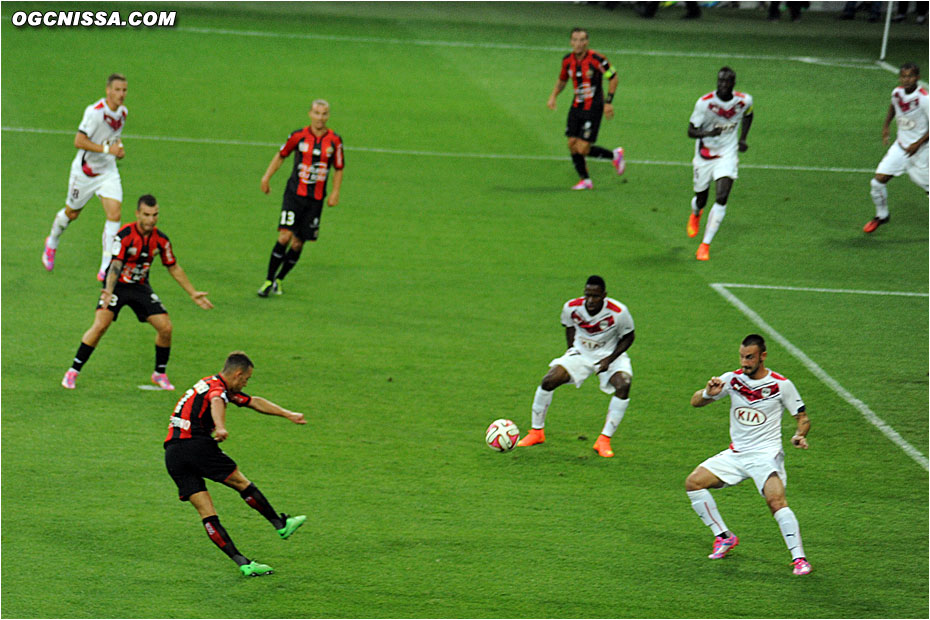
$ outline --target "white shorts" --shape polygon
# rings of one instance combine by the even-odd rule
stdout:
[[[785,454],[782,449],[759,451],[737,452],[729,448],[701,462],[699,466],[705,468],[724,482],[726,486],[733,486],[748,478],[752,478],[760,494],[763,494],[763,487],[772,473],[776,473],[786,487],[787,477],[784,465]]]
[[[738,179],[738,156],[735,152],[728,155],[723,155],[715,159],[705,159],[697,155],[692,159],[693,169],[693,186],[695,192],[701,192],[709,188],[711,182],[721,178],[728,177],[734,179]]]
[[[584,381],[596,371],[596,363],[610,354],[606,353],[600,357],[594,357],[584,353],[573,347],[562,356],[551,361],[549,367],[561,366],[568,372],[576,388],[580,388]],[[606,371],[598,374],[601,391],[611,395],[615,394],[616,388],[608,382],[612,376],[618,372],[623,372],[632,377],[632,365],[628,355],[623,353],[611,363]]]
[[[72,167],[69,183],[68,193],[65,203],[68,207],[74,210],[81,210],[94,195],[116,200],[122,204],[123,196],[120,177],[117,167],[105,171],[94,177],[89,177],[80,170],[75,171]]]
[[[888,150],[876,169],[876,173],[895,177],[907,172],[912,181],[926,191],[928,190],[928,153],[930,148],[926,142],[913,156],[908,157],[903,147],[896,141]]]

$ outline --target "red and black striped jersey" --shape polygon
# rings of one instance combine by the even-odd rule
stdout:
[[[563,57],[560,71],[559,80],[565,82],[571,80],[574,87],[574,97],[572,107],[587,110],[598,107],[603,106],[603,80],[606,76],[608,80],[616,74],[616,70],[611,66],[605,56],[590,49],[580,60],[572,52]]]
[[[167,268],[177,263],[168,237],[155,227],[149,235],[144,235],[140,232],[136,223],[125,225],[117,234],[112,252],[114,259],[122,261],[123,266],[117,282],[128,284],[147,284],[151,264],[156,256],[160,256],[162,262]]]
[[[287,190],[299,196],[307,196],[321,201],[326,195],[326,182],[330,168],[343,169],[344,163],[343,143],[341,137],[330,129],[320,138],[312,133],[311,128],[307,126],[292,133],[278,153],[283,158],[288,157],[292,151],[297,150],[292,174],[288,181]]]
[[[211,412],[211,400],[217,397],[222,398],[224,402],[231,402],[240,407],[247,406],[251,401],[251,397],[241,392],[231,392],[219,373],[200,380],[191,388],[186,391],[178,401],[170,418],[168,433],[165,439],[165,443],[176,440],[188,439],[196,437],[210,437],[215,427]]]

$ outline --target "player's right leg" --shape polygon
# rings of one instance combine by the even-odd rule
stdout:
[[[76,380],[84,365],[89,359],[104,334],[115,319],[116,315],[111,309],[98,309],[95,314],[95,319],[93,324],[83,335],[78,349],[73,359],[71,367],[67,370],[60,384],[67,389],[76,389]]]
[[[277,275],[285,256],[287,248],[293,237],[293,230],[299,214],[293,202],[293,198],[285,191],[276,242],[272,249],[266,274],[266,279],[259,288],[257,294],[261,297],[267,297],[271,294]]]
[[[704,524],[710,528],[715,537],[712,552],[707,558],[712,559],[721,559],[734,547],[740,543],[737,536],[729,531],[719,512],[715,500],[708,489],[724,487],[725,483],[715,474],[704,467],[702,463],[691,472],[685,482],[686,492],[694,510]],[[721,453],[704,462],[705,463],[713,459],[719,459],[725,453]]]
[[[220,521],[208,492],[204,490],[190,495],[189,500],[200,514],[205,531],[212,542],[238,565],[240,572],[243,576],[261,576],[270,574],[274,571],[270,566],[249,560],[239,552],[231,538]]]
[[[113,244],[120,229],[122,192],[117,174],[115,181],[111,180],[102,190],[110,196],[116,196],[118,190],[118,197],[106,197],[102,193],[100,197],[106,218],[101,238],[102,253],[100,266],[97,276],[98,281],[104,281],[105,275],[113,256]]]
[[[546,442],[544,429],[546,415],[553,398],[553,391],[559,386],[572,381],[572,377],[562,365],[556,364],[551,366],[549,371],[542,380],[535,392],[532,407],[532,423],[531,430],[518,442],[517,447],[526,447]]]
[[[875,211],[876,215],[864,225],[863,231],[867,233],[872,233],[880,226],[888,222],[890,218],[888,207],[888,200],[887,183],[893,177],[889,175],[876,173],[874,177],[870,182],[870,196],[875,206]]]

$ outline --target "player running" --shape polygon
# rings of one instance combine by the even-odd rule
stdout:
[[[593,144],[597,139],[602,116],[610,120],[615,115],[612,103],[619,81],[616,71],[603,55],[588,48],[588,32],[581,28],[574,28],[571,33],[572,52],[563,56],[559,78],[547,102],[548,109],[557,110],[556,98],[570,80],[573,84],[573,101],[569,110],[565,133],[568,139],[568,146],[574,166],[581,180],[571,188],[575,190],[593,190],[585,159],[589,155],[596,158],[612,160],[617,174],[622,175],[625,169],[624,151],[621,146],[612,151]],[[603,80],[606,76],[608,80],[608,91],[605,98],[603,91]]]
[[[93,195],[99,196],[106,216],[102,237],[102,257],[97,276],[98,281],[103,281],[106,269],[110,263],[112,242],[120,228],[122,193],[121,180],[115,160],[125,157],[121,136],[128,114],[127,108],[123,105],[127,91],[127,80],[123,75],[115,73],[108,76],[105,97],[87,107],[75,137],[76,156],[72,162],[66,206],[56,214],[49,234],[45,241],[42,262],[46,270],[52,271],[61,235],[71,222],[77,219],[83,208]]]
[[[285,188],[278,230],[278,239],[271,253],[266,279],[257,292],[260,297],[266,297],[272,292],[278,295],[283,294],[282,281],[299,260],[305,240],[313,242],[318,239],[320,222],[330,169],[334,168],[332,189],[327,201],[327,206],[334,207],[338,204],[343,175],[344,162],[343,143],[340,136],[327,127],[330,111],[329,103],[321,98],[312,102],[309,113],[311,124],[292,133],[286,142],[274,156],[261,180],[261,190],[266,194],[270,193],[270,179],[290,154],[296,151],[292,173]]]
[[[254,364],[244,352],[236,351],[228,356],[221,372],[201,379],[180,398],[173,411],[164,443],[166,468],[178,487],[180,501],[190,501],[198,512],[209,539],[239,566],[240,573],[245,576],[262,576],[274,572],[270,566],[249,559],[240,553],[219,520],[211,497],[206,488],[204,477],[237,490],[245,502],[268,520],[282,539],[287,539],[307,520],[305,515],[292,517],[275,511],[261,491],[241,473],[235,462],[219,448],[218,444],[229,437],[225,424],[227,403],[231,402],[239,407],[247,407],[264,414],[283,417],[298,425],[306,424],[303,414],[287,410],[261,397],[252,397],[242,392],[252,375]]]
[[[131,307],[140,322],[149,322],[157,332],[155,343],[155,368],[150,380],[160,388],[166,390],[174,389],[166,374],[166,368],[170,355],[172,324],[165,308],[149,284],[148,277],[152,263],[158,255],[171,275],[198,306],[206,310],[214,308],[204,292],[195,290],[183,269],[178,265],[168,236],[156,228],[159,212],[159,206],[154,196],[144,195],[138,200],[136,212],[137,221],[120,229],[114,243],[104,288],[98,301],[93,324],[84,334],[72,365],[66,372],[62,380],[62,387],[74,389],[78,375],[108,329],[124,306]]]
[[[697,260],[708,261],[710,245],[725,216],[728,197],[734,181],[738,176],[738,152],[745,152],[748,148],[747,139],[753,119],[753,99],[750,94],[734,91],[736,74],[730,67],[722,67],[718,73],[716,91],[707,94],[698,99],[689,120],[688,137],[696,140],[693,162],[693,184],[695,195],[691,201],[691,213],[687,226],[688,237],[694,237],[699,233],[700,218],[707,202],[711,180],[715,181],[715,201],[710,212],[702,241],[696,253]],[[737,138],[737,126],[740,130]]]
[[[799,449],[808,449],[807,435],[811,427],[805,405],[791,381],[765,367],[766,347],[764,337],[753,333],[743,340],[739,350],[741,368],[710,379],[705,388],[694,393],[690,400],[692,407],[703,407],[726,396],[730,397],[730,444],[729,448],[705,460],[692,471],[685,483],[687,494],[694,510],[716,537],[709,559],[721,559],[739,543],[739,538],[727,528],[708,489],[735,485],[750,477],[769,506],[793,559],[793,574],[806,575],[812,570],[804,552],[798,521],[785,498],[786,476],[781,435],[781,419],[785,408],[798,422],[790,443]]]
[[[594,374],[598,375],[601,390],[611,396],[603,430],[592,447],[600,456],[609,458],[614,456],[610,441],[623,418],[629,403],[629,394],[632,377],[632,367],[627,351],[635,339],[633,320],[626,306],[617,300],[607,297],[605,281],[600,276],[592,275],[587,280],[583,296],[566,302],[562,308],[561,322],[564,327],[568,349],[565,354],[550,363],[550,369],[535,392],[532,408],[532,429],[517,443],[520,448],[545,443],[544,427],[546,415],[553,398],[553,391],[561,385],[571,382],[579,389],[587,378]]]
[[[927,192],[928,188],[928,123],[928,90],[917,85],[920,75],[918,66],[913,63],[906,63],[901,66],[899,74],[899,86],[892,91],[891,102],[882,129],[883,144],[891,146],[879,164],[871,184],[870,194],[876,209],[876,216],[863,226],[864,233],[871,233],[890,220],[887,202],[887,182],[906,171],[913,182]],[[897,135],[893,144],[890,139],[890,124],[893,117],[897,123]]]

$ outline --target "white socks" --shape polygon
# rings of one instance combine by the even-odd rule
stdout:
[[[544,390],[542,387],[537,387],[532,406],[532,429],[544,429],[546,413],[553,399],[553,392]]]
[[[54,219],[48,240],[48,244],[51,249],[57,249],[59,243],[60,237],[71,221],[67,216],[63,207],[56,215]]]
[[[697,199],[695,195],[691,200],[691,208],[692,212],[694,215],[698,215],[699,211],[697,207]]]
[[[686,491],[693,508],[705,525],[709,527],[715,536],[724,534],[728,531],[726,525],[722,519],[710,491],[704,489],[695,491]]]
[[[706,244],[710,244],[718,230],[726,214],[726,206],[715,202],[710,211],[705,229],[703,240],[702,242]]]
[[[105,271],[108,267],[112,259],[112,250],[113,242],[120,229],[120,222],[107,220],[106,219],[102,236],[102,258],[100,271]]]
[[[883,219],[887,218],[889,213],[887,202],[888,197],[886,185],[873,178],[870,183],[871,188],[870,193],[871,197],[876,208],[876,217]]]
[[[623,399],[613,396],[609,403],[607,417],[601,434],[608,437],[612,437],[622,420],[629,403],[629,398]]]
[[[799,524],[792,510],[787,506],[777,511],[773,515],[780,529],[785,542],[794,559],[802,557],[806,557],[804,551],[799,528]]]

